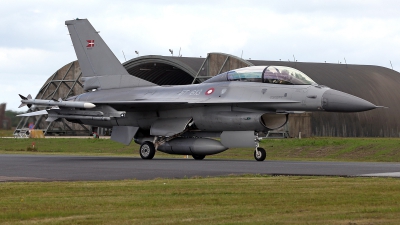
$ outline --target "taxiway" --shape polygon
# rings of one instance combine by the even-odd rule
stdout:
[[[66,156],[42,155],[22,155],[0,154],[0,181],[48,181],[63,180],[74,181],[85,180],[89,181],[100,180],[146,179],[163,178],[181,178],[199,176],[205,177],[210,176],[219,176],[249,174],[280,175],[333,176],[375,176],[400,177],[400,163],[347,162],[315,162],[293,161],[270,161],[258,162],[251,160],[224,160],[206,159],[201,161],[190,159],[175,159],[155,158],[151,160],[143,160],[139,158],[119,157]]]

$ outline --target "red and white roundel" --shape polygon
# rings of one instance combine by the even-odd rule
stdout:
[[[209,95],[213,93],[214,92],[214,88],[209,88],[205,93],[205,95]]]

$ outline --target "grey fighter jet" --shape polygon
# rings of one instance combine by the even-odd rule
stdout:
[[[140,156],[144,159],[153,159],[156,150],[172,154],[192,155],[193,159],[200,160],[207,155],[217,154],[233,147],[255,147],[254,156],[257,161],[263,161],[266,156],[265,150],[259,147],[259,132],[266,132],[283,126],[287,123],[289,114],[308,111],[345,112],[358,112],[374,109],[379,107],[363,99],[317,84],[305,74],[298,70],[289,67],[269,65],[240,68],[220,74],[200,84],[172,86],[160,86],[129,74],[115,56],[87,19],[65,21],[69,31],[83,75],[85,93],[59,101],[44,100],[21,96],[22,106],[29,105],[45,106],[49,109],[21,115],[28,116],[48,114],[47,122],[63,118],[71,122],[101,127],[112,128],[112,140],[128,145],[133,140],[140,145]]]

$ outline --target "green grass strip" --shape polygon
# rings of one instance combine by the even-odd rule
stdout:
[[[400,162],[400,138],[304,138],[302,139],[268,139],[261,142],[260,146],[266,149],[267,153],[267,160],[298,160],[331,161],[356,161],[379,162]],[[138,157],[139,145],[133,143],[129,146],[124,145],[107,139],[95,139],[87,137],[88,138],[60,138],[26,139],[0,138],[0,153],[45,154],[94,155],[121,156]],[[219,154],[205,157],[207,159],[222,159],[253,160],[253,148],[239,148],[235,149],[231,149]],[[155,157],[182,158],[185,156],[165,154],[161,152],[157,152]],[[35,144],[35,149],[31,149],[33,141]]]
[[[0,184],[0,224],[186,224],[190,223],[195,224],[400,224],[400,180],[388,178],[352,178],[330,177],[297,177],[241,176],[236,177],[181,179],[158,179],[147,181],[132,180],[100,182],[13,182]]]

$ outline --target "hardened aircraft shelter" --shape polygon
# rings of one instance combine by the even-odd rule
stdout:
[[[160,85],[181,85],[195,83],[200,83],[211,77],[230,70],[249,66],[268,65],[287,66],[295,68],[305,73],[317,83],[360,97],[375,104],[388,107],[384,109],[380,109],[357,113],[332,113],[316,112],[290,115],[288,124],[278,132],[294,137],[298,136],[301,131],[302,137],[313,136],[364,137],[400,137],[400,119],[398,115],[400,108],[397,99],[400,94],[400,73],[394,70],[379,66],[365,65],[297,62],[281,61],[245,60],[232,55],[221,53],[208,53],[206,58],[196,57],[181,57],[150,55],[134,58],[122,64],[130,74]],[[81,72],[78,62],[74,61],[57,70],[45,83],[39,90],[36,98],[57,100],[60,98],[64,100],[71,96],[83,93],[83,83],[81,79]],[[45,121],[45,115],[21,119],[16,132],[26,129],[30,125],[34,125],[35,129],[42,129],[48,135],[89,135],[93,132],[91,127],[71,123],[63,119],[49,123]]]

